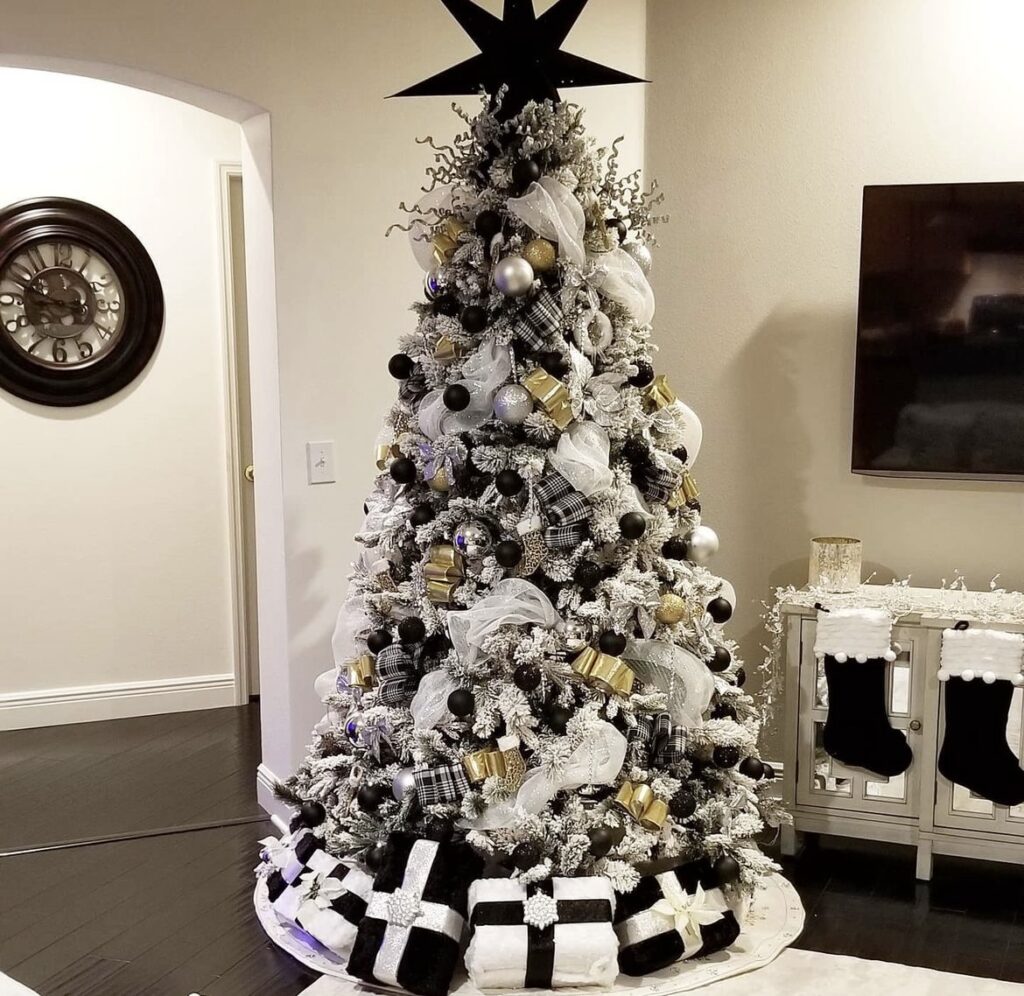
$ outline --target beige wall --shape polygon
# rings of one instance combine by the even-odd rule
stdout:
[[[159,272],[165,298],[166,327],[154,360],[129,389],[101,402],[72,409],[45,408],[0,393],[0,728],[228,704],[234,702],[228,508],[224,305],[222,294],[218,162],[239,160],[241,140],[239,125],[177,101],[97,80],[0,68],[0,95],[5,106],[19,109],[0,169],[0,205],[43,195],[72,197],[98,205],[124,222],[144,243]]]
[[[291,668],[289,700],[279,697],[277,705],[292,717],[277,764],[295,764],[319,711],[311,680],[330,663],[330,636],[354,548],[352,539],[373,474],[371,458],[374,437],[395,389],[385,369],[399,334],[413,322],[408,307],[420,292],[422,276],[402,238],[382,238],[402,199],[413,200],[430,158],[414,137],[431,134],[444,141],[459,125],[445,98],[385,101],[384,96],[472,54],[472,44],[435,0],[228,0],[141,4],[135,0],[97,0],[85,6],[66,0],[40,0],[28,6],[5,8],[0,60],[30,56],[95,59],[156,73],[239,97],[269,111],[272,133],[287,590],[286,620],[289,660],[263,660],[263,668]],[[643,76],[645,67],[645,0],[592,0],[566,47]],[[593,133],[606,142],[627,133],[624,162],[639,166],[643,148],[643,87],[625,87],[581,92]],[[309,488],[305,482],[305,441],[337,439],[338,485]],[[498,0],[484,4],[499,11]]]
[[[736,583],[740,604],[734,628],[750,659],[760,656],[759,603],[776,584],[805,582],[808,537],[835,532],[863,537],[867,564],[883,581],[912,574],[916,584],[935,585],[959,568],[979,588],[998,572],[1007,586],[1024,587],[1024,558],[1019,541],[1024,523],[1022,488],[1011,484],[885,480],[854,476],[849,470],[861,193],[864,184],[1024,179],[1024,64],[1019,55],[1024,6],[1011,0],[654,0],[649,6],[649,172],[663,183],[674,222],[665,230],[655,272],[663,365],[680,393],[702,415],[707,436],[696,474],[704,490],[705,520],[720,531],[723,546],[715,566]]]

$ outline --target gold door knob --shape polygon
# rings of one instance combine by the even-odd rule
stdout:
[[[916,733],[922,731],[922,724],[920,720],[915,719],[910,722],[909,725],[910,730]]]
[[[251,464],[245,468],[244,473],[245,479],[250,482],[254,482],[254,466]]]

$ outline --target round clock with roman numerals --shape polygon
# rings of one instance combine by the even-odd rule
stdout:
[[[82,405],[106,398],[127,386],[144,370],[158,345],[163,323],[163,294],[154,263],[137,237],[118,219],[91,204],[64,198],[38,198],[17,203],[0,211],[0,388],[24,399],[52,406]]]

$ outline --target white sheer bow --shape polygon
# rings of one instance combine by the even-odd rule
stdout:
[[[423,677],[410,705],[410,711],[413,717],[415,729],[419,731],[432,729],[445,720],[452,718],[446,702],[450,694],[462,686],[449,676],[443,668],[429,673]]]
[[[511,359],[508,348],[498,345],[494,338],[489,338],[468,359],[464,365],[461,378],[458,382],[467,388],[471,398],[469,406],[461,412],[453,412],[446,408],[443,402],[443,392],[439,390],[429,393],[424,399],[419,412],[420,427],[425,435],[433,441],[443,434],[456,434],[478,428],[491,417],[495,393],[508,379],[511,373]]]
[[[703,714],[709,707],[714,690],[714,680],[706,665],[690,652],[674,644],[665,641],[631,640],[622,656],[642,682],[653,685],[667,694],[667,709],[674,723],[688,728],[701,727]]]
[[[591,256],[591,262],[595,264],[595,270],[588,280],[603,296],[622,306],[640,326],[651,324],[655,311],[655,298],[648,279],[634,259],[620,247],[610,252]]]
[[[527,191],[522,197],[508,199],[508,210],[541,237],[557,243],[560,257],[582,267],[587,259],[583,241],[586,221],[583,209],[575,195],[553,177],[543,176],[540,181],[531,183]]]
[[[609,467],[610,442],[607,432],[594,422],[578,422],[560,437],[556,450],[549,458],[551,464],[576,490],[589,497],[608,488],[613,483],[613,474]]]

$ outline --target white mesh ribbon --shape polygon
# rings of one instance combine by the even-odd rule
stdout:
[[[667,710],[674,723],[689,728],[700,727],[703,721],[702,716],[709,706],[714,690],[714,679],[706,665],[689,651],[669,642],[648,640],[631,640],[622,656],[642,682],[653,685],[667,694]]]
[[[508,199],[508,210],[541,237],[557,243],[560,257],[582,267],[587,259],[583,241],[586,224],[584,210],[575,195],[553,177],[546,176],[531,184],[523,197]]]
[[[650,283],[640,267],[632,257],[620,247],[610,252],[591,255],[591,261],[594,265],[593,274],[588,278],[590,284],[597,289],[602,296],[622,306],[640,326],[649,325],[653,319],[655,311],[655,299]]]
[[[361,655],[365,649],[364,641],[358,637],[360,633],[365,633],[370,627],[370,621],[365,610],[362,597],[358,594],[350,594],[343,604],[338,614],[332,640],[333,657],[336,664],[340,666],[347,663]]]
[[[470,394],[470,405],[462,412],[453,412],[446,408],[443,402],[443,392],[439,390],[431,392],[423,399],[419,414],[420,427],[425,435],[432,440],[443,434],[455,434],[476,429],[491,417],[495,392],[508,380],[511,373],[511,358],[508,348],[498,345],[493,338],[489,338],[468,359],[463,367],[461,379],[457,382],[467,388]]]
[[[427,730],[452,717],[447,705],[447,701],[450,694],[463,686],[450,677],[446,671],[440,669],[424,675],[410,705],[415,730]]]
[[[435,268],[436,262],[433,254],[432,229],[443,217],[456,211],[463,212],[477,201],[477,197],[467,189],[445,185],[439,185],[427,193],[417,202],[409,228],[409,238],[412,251],[417,261],[424,271],[428,272]]]
[[[578,422],[560,437],[556,450],[549,458],[551,464],[576,490],[589,497],[608,488],[613,483],[613,475],[609,467],[610,444],[607,432],[594,422]]]
[[[481,653],[483,642],[503,625],[538,625],[548,628],[560,628],[563,624],[561,618],[548,598],[539,588],[524,579],[510,578],[499,582],[494,586],[493,593],[466,610],[448,613],[447,619],[450,637],[459,659],[467,664],[474,663]]]

